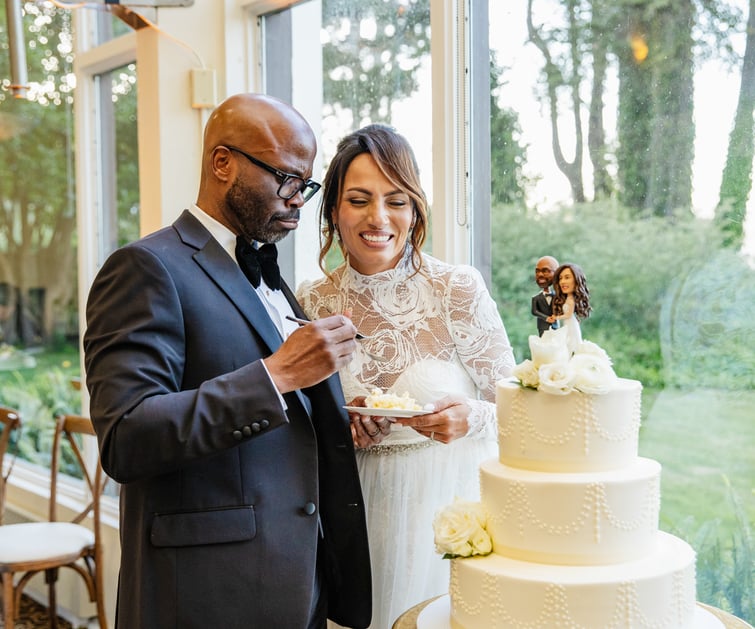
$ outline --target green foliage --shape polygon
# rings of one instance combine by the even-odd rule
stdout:
[[[502,108],[498,105],[497,98],[498,93],[503,87],[501,80],[502,69],[497,66],[494,51],[491,50],[491,65],[490,69],[491,93],[490,135],[491,139],[491,201],[492,205],[503,204],[524,204],[525,192],[528,181],[523,171],[526,158],[526,146],[520,145],[521,130],[516,112],[508,108]]]
[[[29,369],[18,369],[11,371],[0,371],[0,405],[12,408],[18,411],[22,419],[22,427],[20,436],[16,441],[10,451],[20,458],[45,467],[50,466],[52,440],[54,431],[54,418],[60,413],[80,413],[81,407],[80,394],[71,386],[71,379],[79,374],[78,352],[70,347],[64,354],[52,353],[37,356],[38,367]],[[78,476],[78,470],[73,464],[72,454],[64,447],[63,454],[63,470]]]
[[[323,99],[331,113],[339,116],[344,109],[352,115],[352,128],[356,129],[367,122],[390,122],[391,103],[415,92],[418,86],[416,75],[423,58],[430,55],[430,8],[428,0],[357,2],[350,0],[323,0],[323,30],[326,36],[322,49],[323,69]]]
[[[755,271],[741,255],[729,249],[710,252],[696,260],[681,272],[670,286],[664,297],[661,313],[661,336],[667,385],[682,387],[706,387],[720,389],[755,389],[755,354],[750,343],[745,340],[755,336],[755,323],[751,317],[755,299]]]
[[[583,337],[605,347],[621,376],[639,379],[647,386],[662,386],[664,379],[660,329],[661,305],[673,283],[713,250],[719,234],[709,221],[691,220],[674,223],[654,216],[643,220],[630,220],[627,212],[607,202],[579,206],[544,215],[509,206],[493,207],[493,267],[492,288],[518,360],[529,357],[528,336],[537,333],[535,320],[530,311],[532,296],[538,291],[534,279],[535,260],[544,255],[553,255],[561,262],[571,261],[580,265],[587,275],[593,313],[582,324]]]
[[[0,136],[0,216],[0,282],[3,287],[2,304],[10,314],[20,313],[23,321],[19,323],[12,315],[4,320],[1,334],[6,343],[36,345],[50,334],[54,325],[52,313],[58,306],[63,310],[75,302],[76,251],[73,245],[76,222],[72,92],[74,88],[72,38],[70,11],[58,11],[51,4],[26,2],[24,6],[24,26],[30,87],[27,99],[12,99],[7,90],[0,90],[0,120],[7,123],[5,136]],[[0,56],[0,76],[7,85],[9,73],[7,54]],[[0,12],[0,47],[6,38],[4,12]]]

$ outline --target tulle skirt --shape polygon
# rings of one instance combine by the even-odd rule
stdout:
[[[435,552],[432,522],[437,511],[458,498],[466,500],[479,500],[479,466],[482,461],[496,457],[498,453],[497,443],[488,440],[463,438],[446,445],[432,442],[357,452],[357,459],[366,508],[373,581],[373,617],[371,629],[390,629],[397,617],[413,606],[429,598],[449,592],[449,562]],[[329,628],[339,627],[331,622]]]

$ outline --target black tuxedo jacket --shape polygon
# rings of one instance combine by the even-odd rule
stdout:
[[[84,349],[92,416],[106,472],[121,484],[121,529],[122,555],[116,623],[122,629],[199,629],[304,628],[311,605],[320,532],[320,553],[328,589],[329,617],[347,627],[367,627],[371,616],[370,568],[363,503],[344,400],[337,375],[310,389],[285,394],[285,413],[261,361],[279,346],[282,338],[241,270],[203,226],[187,211],[172,225],[116,251],[104,264],[90,291]],[[287,285],[283,289],[297,316],[304,316]]]
[[[531,312],[537,319],[538,334],[542,337],[543,332],[549,328],[558,329],[558,322],[548,323],[546,319],[552,314],[552,306],[548,302],[544,294],[540,291],[536,295],[532,297],[531,304]]]

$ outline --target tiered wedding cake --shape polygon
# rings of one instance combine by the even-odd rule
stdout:
[[[529,339],[533,358],[516,367],[517,380],[498,383],[499,460],[491,460],[480,466],[481,503],[455,503],[437,515],[435,526],[436,547],[452,559],[450,590],[450,626],[456,629],[688,629],[721,625],[713,618],[702,618],[695,601],[695,553],[686,542],[658,530],[661,466],[656,461],[638,457],[641,393],[640,382],[616,378],[606,353],[594,343],[584,342],[572,357],[566,351],[563,335],[556,332]]]

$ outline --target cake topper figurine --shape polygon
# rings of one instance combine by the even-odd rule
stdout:
[[[567,346],[572,353],[577,349],[582,341],[580,325],[580,321],[590,316],[591,309],[589,298],[589,292],[585,274],[579,266],[573,263],[565,263],[558,267],[554,273],[552,282],[555,289],[555,295],[552,301],[553,315],[555,320],[561,323],[568,331],[568,339]]]
[[[541,290],[531,298],[531,309],[532,315],[536,317],[537,321],[538,332],[541,337],[547,329],[554,329],[558,327],[558,321],[552,316],[552,303],[554,295],[552,284],[554,273],[559,265],[558,261],[552,256],[543,256],[537,262],[535,268],[535,280]]]

